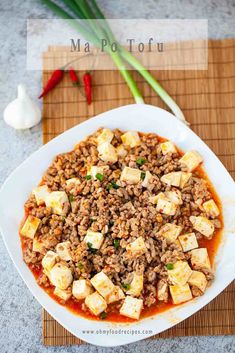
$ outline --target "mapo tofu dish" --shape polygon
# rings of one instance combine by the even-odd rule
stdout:
[[[172,142],[152,133],[145,134],[134,131],[123,132],[117,129],[112,131],[106,128],[101,128],[84,141],[78,143],[72,151],[56,156],[39,183],[33,190],[25,204],[25,216],[20,229],[23,257],[39,284],[50,296],[69,309],[87,318],[121,322],[136,320],[155,314],[204,294],[213,279],[213,261],[223,227],[221,205],[211,183],[202,168],[203,158],[195,149],[182,153]]]

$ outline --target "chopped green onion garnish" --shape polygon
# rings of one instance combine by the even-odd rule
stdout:
[[[117,184],[115,183],[117,182],[111,182],[112,187],[115,189],[119,189],[121,187]]]
[[[141,172],[141,179],[144,180],[146,175],[146,173],[145,172]]]
[[[82,263],[77,263],[77,267],[80,269],[83,269],[84,267]]]
[[[102,320],[106,319],[107,315],[107,313],[106,312],[102,312],[100,315],[100,317]]]
[[[166,263],[166,267],[168,270],[172,270],[174,267],[174,265],[172,263],[168,263],[167,265]]]
[[[92,243],[88,242],[87,245],[90,250],[92,247]]]
[[[70,203],[74,201],[74,196],[73,195],[69,195],[69,199]]]
[[[90,180],[92,178],[91,175],[86,175],[85,178],[86,180]]]
[[[143,158],[141,157],[136,160],[136,164],[137,164],[141,166],[145,164],[146,162],[147,161]]]
[[[114,181],[110,183],[107,187],[108,191],[109,190],[113,188],[115,189],[119,189],[120,187],[117,183],[116,185],[116,181],[115,183]]]
[[[104,177],[104,175],[99,173],[98,174],[97,172],[96,177],[99,181],[103,181]]]
[[[130,284],[126,283],[122,283],[123,288],[127,290],[131,289],[130,288]]]
[[[97,249],[93,248],[92,243],[88,242],[87,244],[88,248],[92,253],[96,253]]]
[[[120,245],[120,240],[118,239],[114,239],[114,245],[115,249],[118,249]]]

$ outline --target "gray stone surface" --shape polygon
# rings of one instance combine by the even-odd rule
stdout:
[[[37,1],[29,0],[0,0],[0,41],[1,45],[0,58],[0,166],[0,185],[14,168],[41,145],[41,125],[37,126],[30,130],[22,132],[17,132],[4,124],[2,117],[2,112],[7,103],[15,97],[17,83],[25,83],[30,89],[32,97],[36,97],[40,89],[40,82],[41,76],[40,72],[29,72],[25,71],[26,39],[26,18],[47,18],[52,17],[51,13]],[[41,307],[28,290],[16,271],[0,238],[0,331],[0,353],[71,352],[107,352],[111,350],[91,346],[71,347],[44,347],[41,342],[42,332]],[[107,17],[124,18],[209,18],[209,34],[211,38],[218,38],[235,37],[235,2],[227,0],[187,0],[143,0],[98,0],[104,9]],[[113,352],[141,351],[146,352],[152,352],[157,351],[162,353],[175,352],[188,353],[205,352],[210,353],[235,352],[235,341],[234,336],[220,337],[203,337],[181,338],[162,340],[149,340],[114,349]]]

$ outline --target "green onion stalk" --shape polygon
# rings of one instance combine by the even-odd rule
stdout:
[[[45,4],[57,15],[65,20],[69,20],[69,24],[73,26],[86,40],[91,42],[98,47],[100,47],[102,37],[98,37],[96,32],[93,31],[92,28],[90,29],[85,28],[79,21],[76,21],[76,17],[71,16],[70,14],[51,0],[40,0]],[[136,103],[144,103],[143,98],[132,76],[128,70],[127,70],[119,53],[113,53],[108,45],[105,50],[109,53],[119,70],[124,79],[127,83],[130,90],[135,99]],[[75,2],[72,0],[64,0],[63,1],[72,12],[73,9],[74,14],[81,19],[88,19],[84,15],[84,13],[77,8]],[[91,25],[94,21],[90,21]]]
[[[160,84],[142,64],[128,51],[117,42],[107,20],[97,4],[96,0],[60,0],[64,4],[61,6],[51,0],[39,0],[46,5],[58,16],[66,20],[74,20],[69,22],[86,40],[91,42],[96,46],[100,48],[101,46],[101,39],[106,39],[108,44],[104,49],[111,57],[127,84],[137,104],[138,103],[144,103],[143,98],[131,74],[126,67],[126,63],[132,66],[148,83],[152,88],[160,97],[171,110],[176,117],[185,123],[187,123],[183,113],[177,104],[164,89]],[[114,41],[118,45],[118,49],[115,53],[111,49],[111,45]],[[86,26],[78,20],[86,20]],[[66,6],[66,10],[62,8]],[[103,21],[96,21],[101,19]]]

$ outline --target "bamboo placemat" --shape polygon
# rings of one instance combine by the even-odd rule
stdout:
[[[159,71],[153,73],[183,110],[187,120],[191,123],[191,127],[210,147],[222,161],[233,177],[235,177],[235,51],[235,39],[226,39],[228,40],[209,41],[209,63],[207,71]],[[79,93],[77,88],[73,87],[67,75],[56,89],[44,99],[43,112],[43,138],[44,144],[62,132],[101,112],[126,104],[133,103],[133,99],[126,85],[117,71],[95,71],[93,77],[93,104],[88,107],[83,96]],[[208,335],[218,335],[235,334],[235,281],[228,288],[213,301],[203,309],[188,319],[172,328],[156,336],[163,338],[179,336]],[[47,312],[43,310],[43,344],[48,345],[58,345],[79,344],[84,343],[72,335],[56,322]],[[164,104],[155,93],[151,90],[137,73],[132,73],[144,95],[146,103],[152,104],[167,109]],[[51,47],[48,52],[44,54],[44,61],[53,59],[54,52],[61,49]],[[50,73],[43,71],[43,85],[48,80]]]

